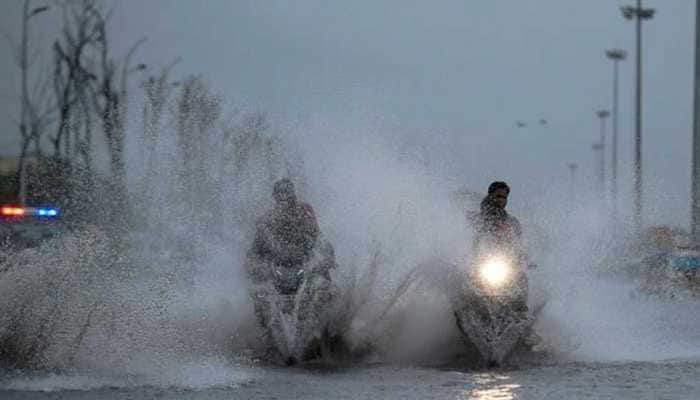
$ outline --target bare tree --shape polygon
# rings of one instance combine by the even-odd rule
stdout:
[[[232,161],[234,164],[234,171],[238,173],[243,172],[245,166],[255,149],[261,149],[266,147],[264,143],[265,139],[264,135],[268,128],[266,113],[258,112],[246,114],[243,118],[239,130],[239,134],[233,138]]]
[[[21,148],[17,172],[19,184],[18,195],[20,204],[26,204],[27,176],[26,160],[31,143],[35,143],[37,151],[40,151],[40,137],[48,122],[51,111],[50,105],[45,102],[46,96],[38,96],[45,101],[37,100],[37,96],[32,97],[30,93],[30,61],[29,22],[31,18],[49,9],[49,6],[40,6],[32,9],[31,0],[25,0],[22,9],[22,31],[17,59],[21,73],[21,97],[19,127],[21,142]]]
[[[230,170],[237,183],[245,174],[253,170],[265,176],[258,176],[270,183],[279,175],[283,163],[282,159],[279,138],[270,133],[270,123],[265,112],[251,112],[243,116],[238,126],[234,130],[234,134],[225,140],[224,167]]]
[[[179,85],[179,82],[170,82],[169,77],[172,68],[181,60],[177,59],[162,69],[157,77],[153,76],[149,77],[142,85],[145,93],[145,101],[143,107],[143,129],[142,148],[145,171],[144,180],[142,184],[144,191],[152,185],[157,166],[156,151],[160,137],[160,130],[164,107],[168,100],[173,89]]]
[[[92,12],[97,20],[97,28],[99,32],[95,46],[99,55],[97,77],[97,83],[94,93],[94,103],[102,123],[103,131],[107,139],[108,149],[110,158],[111,178],[116,194],[122,195],[126,193],[126,179],[124,153],[125,131],[125,124],[127,113],[127,89],[129,74],[135,71],[147,69],[144,63],[131,67],[131,59],[138,48],[144,43],[145,39],[139,40],[129,51],[123,60],[117,61],[111,56],[107,30],[108,17],[97,7],[93,7]],[[82,0],[88,2],[94,3],[94,0]]]
[[[179,174],[181,193],[186,202],[187,209],[194,210],[198,201],[204,198],[212,199],[204,194],[213,194],[212,181],[208,170],[212,169],[208,163],[212,160],[213,149],[219,146],[214,129],[221,114],[221,101],[219,97],[211,93],[206,83],[199,76],[190,76],[184,80],[182,85],[177,103],[176,118],[176,139],[180,163]]]
[[[95,18],[92,9],[95,5],[92,1],[83,0],[79,2],[74,1],[63,3],[64,19],[64,25],[61,37],[53,43],[54,63],[53,82],[58,111],[58,117],[57,132],[52,139],[55,157],[64,158],[71,166],[74,152],[81,156],[85,169],[90,170],[92,166],[92,151],[93,108],[88,87],[97,77],[86,66],[90,46],[95,44],[100,34],[98,27],[99,21]],[[71,133],[74,137],[71,141]]]

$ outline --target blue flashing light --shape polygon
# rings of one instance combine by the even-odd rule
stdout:
[[[40,208],[36,210],[36,215],[41,216],[54,217],[58,215],[58,211],[55,209],[51,208],[47,209],[43,208]]]

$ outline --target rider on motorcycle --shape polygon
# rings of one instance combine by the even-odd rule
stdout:
[[[475,251],[481,249],[483,245],[515,253],[519,256],[521,252],[521,226],[517,218],[509,214],[505,209],[507,205],[510,188],[505,182],[497,181],[490,184],[487,196],[481,201],[479,217],[476,226],[476,232],[474,244]]]
[[[476,233],[474,241],[474,253],[478,260],[494,253],[507,255],[518,267],[517,287],[527,288],[528,284],[524,268],[529,263],[521,242],[521,226],[518,219],[508,213],[505,209],[510,191],[506,182],[496,181],[489,186],[487,196],[482,200],[479,215],[476,226]],[[515,310],[527,311],[527,297],[521,297],[512,304]]]
[[[269,268],[300,269],[311,257],[319,239],[320,232],[313,208],[308,204],[297,200],[294,186],[291,180],[285,178],[275,182],[273,189],[273,198],[275,202],[273,209],[266,213],[256,224],[256,231],[251,250],[251,255],[259,261],[259,267],[250,272],[254,281],[264,280],[274,272]]]
[[[277,358],[280,349],[274,337],[282,329],[279,325],[278,313],[289,314],[294,313],[298,324],[292,325],[303,332],[308,332],[305,327],[322,329],[325,335],[328,331],[328,316],[333,310],[332,306],[335,298],[335,288],[330,279],[330,270],[336,267],[333,249],[330,244],[322,240],[318,224],[312,206],[298,200],[292,182],[288,179],[281,179],[274,184],[273,191],[274,207],[257,221],[253,243],[247,255],[246,266],[247,272],[252,284],[251,291],[255,314],[263,330],[262,341],[266,344],[269,358]],[[318,349],[310,343],[300,342],[307,346],[302,354],[287,354],[291,357],[285,361],[289,364],[295,363],[296,357],[310,357]],[[302,334],[302,338],[309,339],[308,335]]]
[[[248,272],[253,283],[260,283],[274,278],[275,274],[289,275],[298,272],[312,272],[320,275],[330,281],[330,269],[335,268],[335,260],[334,251],[331,245],[321,240],[321,233],[312,206],[297,199],[293,183],[288,178],[278,180],[274,185],[273,190],[274,207],[257,221],[254,239],[248,257],[256,262],[248,264]],[[315,263],[313,271],[305,271],[305,268],[315,254],[321,255],[321,263]],[[297,288],[291,287],[292,292]]]

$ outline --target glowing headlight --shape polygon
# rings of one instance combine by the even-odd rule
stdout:
[[[499,258],[492,258],[487,260],[482,264],[480,265],[478,271],[479,277],[482,281],[490,286],[495,287],[500,286],[507,282],[510,278],[511,272],[510,264],[505,259]]]

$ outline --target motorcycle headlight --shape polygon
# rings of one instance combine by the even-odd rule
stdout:
[[[491,287],[498,287],[507,283],[511,278],[512,268],[508,260],[501,258],[489,258],[479,265],[478,274],[481,281]]]

